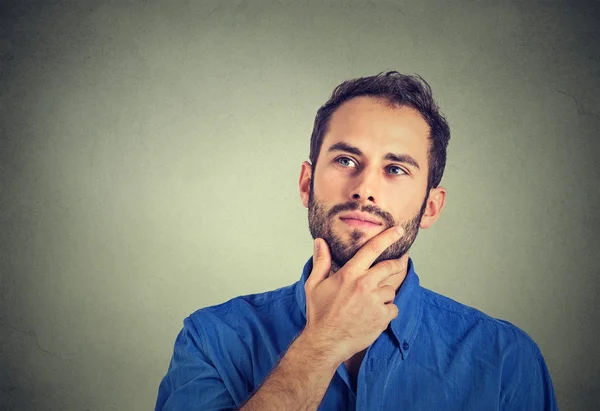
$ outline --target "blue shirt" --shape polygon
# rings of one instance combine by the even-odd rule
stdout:
[[[407,275],[394,300],[400,314],[367,350],[358,374],[356,394],[352,389],[348,372],[344,364],[339,365],[318,410],[485,411],[535,411],[558,410],[550,376],[539,349],[528,335],[508,322],[492,318],[477,310],[421,287],[411,258],[409,259]],[[306,324],[304,284],[312,269],[312,258],[304,266],[300,280],[292,285],[264,293],[238,297],[222,304],[198,310],[184,320],[183,328],[176,338],[173,355],[168,370],[159,387],[156,411],[238,410],[260,386]]]

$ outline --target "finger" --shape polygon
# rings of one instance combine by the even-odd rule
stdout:
[[[306,287],[313,287],[315,286],[327,278],[331,268],[331,257],[327,242],[320,238],[314,240],[313,261],[313,267],[310,275],[306,282]]]
[[[395,304],[391,303],[387,304],[386,305],[389,315],[388,317],[389,321],[391,321],[397,317],[399,313],[399,309],[398,308]]]
[[[384,286],[379,288],[375,291],[380,301],[384,303],[389,303],[393,302],[396,295],[396,290],[394,287],[390,286]]]
[[[367,242],[361,248],[348,263],[354,268],[364,273],[373,263],[390,245],[399,240],[404,233],[404,229],[399,225],[391,227],[378,234]]]
[[[369,278],[371,279],[372,283],[381,286],[388,284],[397,284],[399,279],[395,276],[401,276],[400,283],[406,275],[409,256],[408,252],[398,259],[385,260],[378,263],[369,270]]]

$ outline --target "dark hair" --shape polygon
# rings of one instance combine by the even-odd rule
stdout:
[[[417,75],[404,75],[395,71],[391,71],[373,76],[358,78],[346,81],[336,87],[328,101],[319,109],[315,118],[310,144],[310,152],[309,157],[314,170],[322,144],[324,136],[327,131],[330,117],[341,104],[355,97],[362,96],[370,96],[385,100],[392,106],[409,106],[420,112],[430,128],[428,158],[429,167],[427,192],[440,184],[445,167],[447,146],[450,139],[450,130],[447,122],[433,98],[430,86],[424,79]]]

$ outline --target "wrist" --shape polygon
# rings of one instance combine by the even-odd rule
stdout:
[[[339,349],[339,344],[324,339],[320,334],[305,328],[301,334],[297,338],[292,345],[299,355],[309,360],[312,367],[316,366],[328,370],[335,371],[344,360],[343,355]]]

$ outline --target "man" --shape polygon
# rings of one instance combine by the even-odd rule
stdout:
[[[439,218],[444,205],[446,189],[439,185],[445,166],[450,130],[433,99],[428,84],[420,77],[391,72],[341,83],[317,114],[310,143],[310,161],[302,164],[299,185],[303,205],[308,208],[309,229],[315,241],[313,255],[305,265],[300,280],[291,286],[260,294],[239,297],[217,306],[201,309],[184,320],[184,327],[177,337],[170,367],[159,388],[156,411],[195,410],[420,410],[466,411],[471,410],[557,410],[551,379],[537,345],[520,329],[421,287],[409,251],[420,228],[428,228]]]

